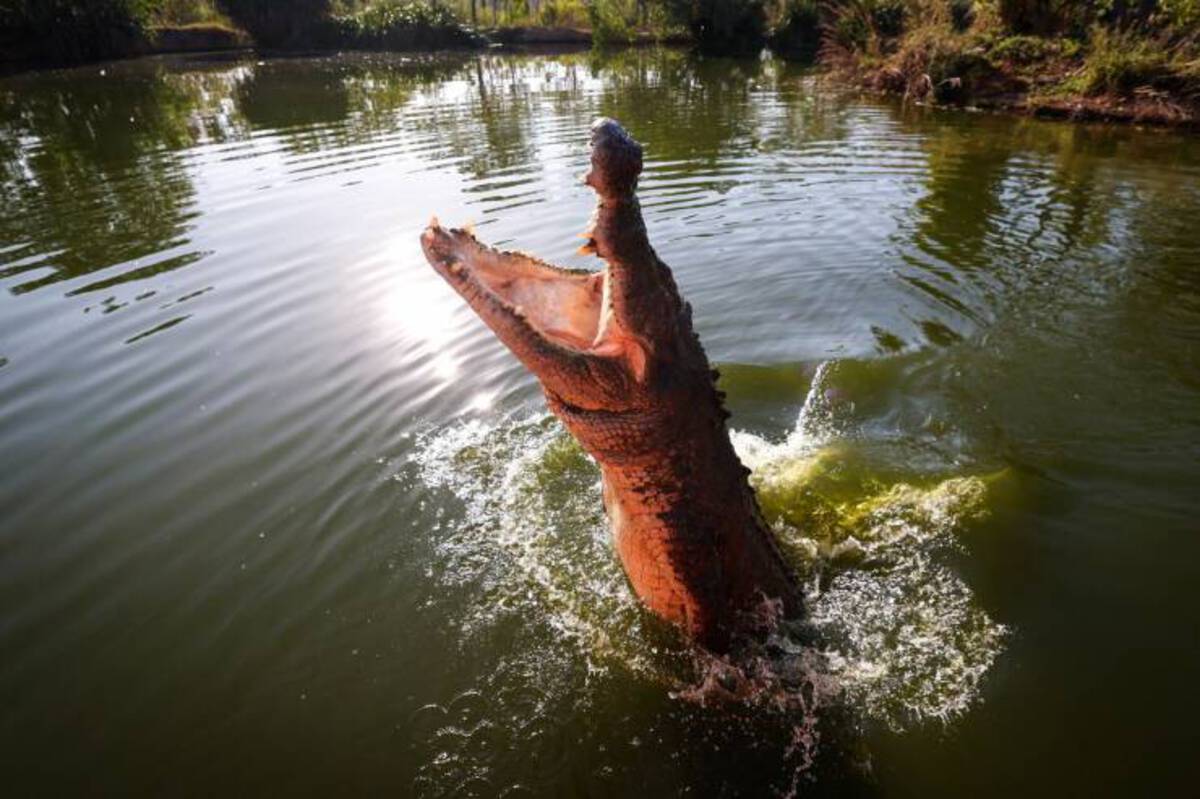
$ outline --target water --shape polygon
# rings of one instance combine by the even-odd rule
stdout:
[[[777,61],[707,61],[651,50],[615,55],[145,60],[0,80],[0,652],[0,737],[12,795],[76,792],[461,796],[800,795],[1127,795],[1169,790],[1196,776],[1200,601],[1200,140],[1176,134],[925,110],[847,94]],[[616,116],[647,146],[642,198],[653,242],[674,271],[730,398],[736,442],[809,597],[805,628],[764,654],[771,691],[742,703],[717,703],[706,688],[724,667],[697,657],[631,600],[607,539],[595,468],[545,413],[535,384],[422,260],[416,237],[431,214],[566,265],[594,265],[574,252],[594,198],[577,180],[586,167],[586,126],[599,114]]]

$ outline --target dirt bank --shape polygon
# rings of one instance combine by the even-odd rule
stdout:
[[[977,62],[956,70],[943,70],[937,77],[919,66],[905,70],[893,65],[867,67],[857,64],[836,66],[830,70],[835,78],[877,93],[896,95],[920,104],[947,107],[965,107],[1008,112],[1048,118],[1082,121],[1096,121],[1200,129],[1200,102],[1195,98],[1146,85],[1123,92],[1081,93],[1069,91],[1070,78],[1057,69],[1031,76],[982,65]]]

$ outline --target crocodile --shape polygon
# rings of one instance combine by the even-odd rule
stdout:
[[[737,457],[728,434],[724,395],[693,326],[691,306],[682,299],[671,270],[652,249],[635,190],[643,167],[643,149],[615,120],[600,118],[590,127],[590,169],[583,180],[599,198],[580,250],[604,260],[602,271],[564,269],[523,253],[496,249],[482,244],[469,229],[446,229],[434,218],[420,239],[427,260],[541,384],[549,408],[598,464],[602,475],[602,495],[616,550],[635,595],[654,613],[679,627],[699,645],[716,652],[727,651],[735,640],[781,616],[796,617],[803,611],[800,590],[759,507],[747,470]]]

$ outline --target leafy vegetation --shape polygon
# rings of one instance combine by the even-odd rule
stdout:
[[[597,18],[602,20],[601,24],[631,31],[661,29],[663,0],[450,0],[452,9],[461,20],[473,27],[483,29],[525,28],[531,27],[593,29]]]
[[[727,54],[743,54],[761,51],[767,39],[767,13],[763,0],[665,0],[668,18],[688,31],[695,45],[701,52]]]
[[[1127,94],[1140,87],[1152,87],[1170,82],[1174,68],[1170,54],[1150,41],[1140,39],[1126,32],[1098,28],[1092,38],[1091,47],[1083,68],[1072,83],[1084,93],[1093,95],[1105,93]]]
[[[284,3],[277,0],[217,0],[221,9],[236,23],[248,32],[259,45],[270,47],[288,47],[330,43],[334,37],[335,27],[332,21],[334,9],[333,0],[290,0]]]
[[[626,19],[619,5],[613,0],[593,0],[589,6],[589,18],[594,47],[602,48],[631,42],[634,37],[634,31]]]
[[[199,25],[237,26],[247,31],[258,45],[271,48],[324,47],[423,49],[475,43],[478,39],[463,26],[453,11],[439,0],[211,0],[0,0],[0,46],[11,40],[30,56],[54,62],[69,62],[128,55],[149,50],[153,30],[158,27],[179,27]]]
[[[228,26],[232,23],[218,8],[215,0],[157,0],[149,16],[152,25],[161,26],[182,27],[206,24]]]
[[[975,3],[971,0],[950,0],[948,5],[951,27],[956,32],[963,32],[974,24],[976,17]]]
[[[785,0],[770,33],[769,43],[773,51],[788,58],[808,62],[814,61],[820,48],[822,36],[820,4],[815,0]]]
[[[832,0],[820,4],[823,34],[820,56],[829,66],[861,77],[877,88],[944,102],[965,102],[990,97],[1028,97],[1031,107],[1046,108],[1074,97],[1090,103],[1089,107],[1103,116],[1104,104],[1119,109],[1132,104],[1161,119],[1198,117],[1200,97],[1200,0],[1100,0],[1096,2],[1069,2],[1065,0],[863,0]]]
[[[543,0],[537,7],[536,13],[531,15],[531,21],[537,24],[545,26],[561,26],[581,28],[586,26],[589,21],[589,6],[581,0]]]
[[[872,27],[882,36],[889,37],[899,36],[905,28],[906,19],[908,12],[908,8],[904,0],[876,0],[868,5],[869,16]]]
[[[349,15],[334,17],[336,37],[343,44],[360,48],[405,50],[468,45],[476,42],[476,36],[463,27],[456,15],[445,5],[439,2],[422,2],[418,0],[381,0]]]
[[[0,30],[15,42],[36,46],[43,57],[56,61],[77,61],[101,58],[128,53],[144,40],[152,15],[158,4],[155,0],[8,0],[0,4]]]
[[[1161,5],[1171,24],[1183,28],[1200,25],[1200,0],[1162,0]]]

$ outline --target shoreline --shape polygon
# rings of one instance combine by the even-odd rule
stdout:
[[[984,111],[1036,118],[1072,122],[1144,126],[1193,132],[1200,131],[1200,102],[1174,97],[1161,92],[1131,92],[1127,94],[1106,93],[1095,95],[1073,93],[1041,94],[1006,82],[999,90],[964,90],[962,78],[952,77],[935,86],[926,75],[922,75],[924,87],[914,91],[914,81],[890,68],[863,69],[857,66],[849,68],[830,67],[826,72],[833,80],[879,95],[911,100],[923,106],[947,110]],[[937,99],[941,91],[950,95],[944,99]]]
[[[247,33],[239,29],[217,24],[197,24],[182,26],[166,26],[153,29],[143,38],[130,38],[125,44],[125,52],[105,57],[74,61],[66,61],[46,57],[21,48],[25,43],[8,43],[0,49],[0,77],[7,77],[35,71],[82,67],[92,64],[136,59],[149,56],[211,52],[227,52],[248,51],[256,49],[255,43]]]
[[[1046,119],[1080,122],[1102,122],[1188,131],[1200,131],[1200,117],[1195,110],[1190,110],[1167,101],[1142,100],[1111,95],[1094,97],[1072,96],[1051,99],[1023,97],[1011,100],[1003,97],[981,100],[977,105],[982,108]]]
[[[128,41],[125,52],[81,61],[66,61],[51,59],[20,49],[21,43],[0,48],[0,78],[43,70],[66,69],[153,56],[250,51],[270,57],[298,54],[335,54],[345,52],[387,52],[416,54],[538,50],[544,48],[570,50],[591,48],[593,44],[591,29],[560,26],[520,26],[478,29],[483,42],[474,45],[396,48],[356,47],[316,45],[306,47],[282,48],[260,46],[243,30],[215,23],[154,28],[146,38]],[[659,36],[643,30],[636,32],[633,40],[613,47],[619,49],[655,46],[681,47],[690,45],[690,38],[677,34]]]
[[[914,92],[914,80],[891,67],[865,67],[859,62],[844,63],[835,66],[816,64],[812,66],[833,81],[877,95],[897,97],[931,108],[968,111],[983,111],[1062,121],[1146,126],[1200,133],[1200,100],[1190,101],[1160,92],[1131,92],[1127,95],[1037,94],[1007,75],[992,92],[985,87],[963,90],[961,78],[952,77],[934,85],[927,75],[920,76],[924,85]],[[271,58],[300,52],[307,55],[352,52],[428,53],[573,51],[592,47],[592,32],[586,28],[523,26],[479,30],[486,43],[476,46],[399,49],[305,47],[294,51],[258,47],[245,31],[220,25],[195,25],[155,29],[148,39],[132,44],[127,54],[81,63],[60,63],[21,54],[0,60],[0,78],[24,73],[159,56],[210,53],[256,52]],[[657,36],[640,30],[633,41],[612,48],[621,49],[655,46],[684,47],[691,41],[683,35]],[[777,54],[783,60],[798,63]],[[939,93],[949,94],[940,100]]]

